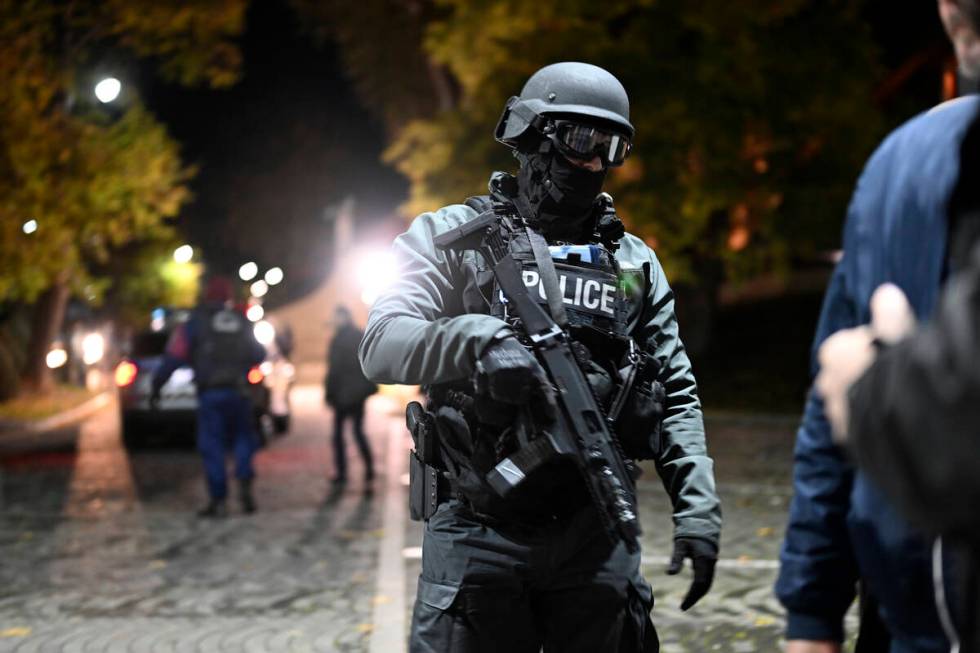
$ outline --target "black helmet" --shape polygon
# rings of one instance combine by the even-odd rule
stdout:
[[[629,120],[629,101],[624,87],[611,73],[594,65],[576,62],[563,62],[546,66],[530,77],[524,86],[520,95],[509,99],[495,130],[495,139],[515,149],[521,137],[532,127],[544,135],[554,134],[559,128],[555,126],[563,119],[573,121],[577,120],[607,128],[623,137],[614,165],[622,162],[629,150],[629,142],[635,131]]]

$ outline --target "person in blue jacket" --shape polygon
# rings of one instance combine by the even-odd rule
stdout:
[[[255,512],[256,507],[252,492],[254,473],[252,459],[258,446],[257,438],[253,428],[253,407],[248,391],[248,373],[252,367],[261,363],[265,356],[265,349],[255,338],[251,325],[244,315],[232,305],[233,284],[227,277],[215,276],[208,281],[202,303],[194,309],[189,319],[175,330],[168,342],[163,362],[154,374],[150,405],[155,405],[162,387],[173,372],[180,366],[190,364],[193,369],[198,398],[197,429],[197,444],[203,460],[210,501],[198,514],[203,517],[224,517],[227,513],[226,444],[230,442],[233,448],[243,511],[247,513]]]
[[[865,618],[879,617],[886,631],[874,650],[892,653],[944,653],[951,648],[943,623],[947,620],[948,584],[933,582],[933,541],[910,525],[867,475],[855,468],[833,441],[820,394],[810,392],[795,448],[794,489],[776,593],[788,612],[786,653],[834,653],[841,650],[844,614],[854,599],[859,579],[878,615],[866,613]],[[833,333],[870,322],[870,299],[877,287],[890,282],[904,292],[917,319],[924,322],[932,313],[949,270],[949,203],[960,180],[961,145],[980,110],[980,100],[974,95],[952,100],[910,120],[887,137],[868,162],[854,192],[845,224],[843,256],[830,280],[815,338],[814,351]],[[980,29],[976,0],[939,0],[943,22],[956,46],[965,79],[977,69],[980,48],[975,47]],[[949,561],[938,560],[939,570],[949,566]]]

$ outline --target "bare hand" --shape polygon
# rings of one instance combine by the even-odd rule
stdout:
[[[785,653],[841,653],[841,644],[837,642],[827,641],[793,640],[789,640],[786,644]]]
[[[870,301],[872,319],[870,325],[840,331],[828,338],[820,348],[818,356],[821,369],[814,384],[825,402],[825,413],[832,426],[835,440],[842,444],[845,440],[848,417],[847,392],[852,384],[860,378],[875,359],[876,352],[872,344],[875,339],[891,345],[912,333],[916,326],[914,314],[904,293],[895,284],[884,284],[875,291]]]
[[[873,362],[875,357],[875,350],[872,343],[874,335],[870,327],[863,326],[840,331],[832,335],[821,345],[818,355],[820,371],[815,381],[816,390],[824,400],[824,412],[831,424],[835,440],[841,442],[846,441],[846,429],[848,418],[847,392],[852,383],[858,379]]]
[[[909,303],[903,292],[893,284],[888,283],[878,287],[873,294],[870,303],[872,317],[871,328],[878,339],[888,344],[893,344],[910,335],[916,326],[916,320]]]

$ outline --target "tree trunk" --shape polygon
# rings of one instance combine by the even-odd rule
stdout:
[[[28,352],[23,378],[23,391],[27,393],[45,394],[53,389],[53,377],[51,371],[47,366],[46,360],[51,344],[56,338],[62,325],[70,292],[67,283],[63,281],[58,281],[42,294],[34,308]]]

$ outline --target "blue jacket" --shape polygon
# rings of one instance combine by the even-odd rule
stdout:
[[[794,491],[776,592],[788,612],[787,639],[842,640],[843,616],[854,597],[856,580],[863,579],[881,604],[881,615],[893,637],[892,653],[945,652],[949,650],[934,603],[931,563],[931,542],[908,525],[863,473],[855,471],[832,440],[820,397],[811,390],[795,446]],[[826,293],[814,343],[813,375],[817,370],[815,351],[831,333],[870,322],[869,299],[880,284],[892,281],[905,292],[919,320],[927,320],[933,311],[946,270],[947,205],[959,175],[960,145],[980,106],[977,95],[953,100],[916,117],[889,135],[869,160],[853,194],[844,229],[844,255],[835,270]]]

